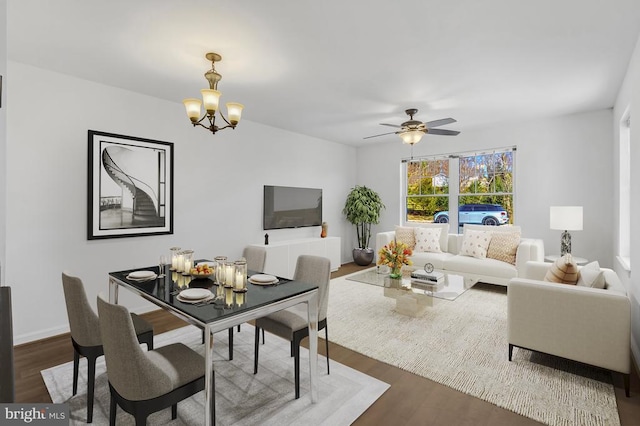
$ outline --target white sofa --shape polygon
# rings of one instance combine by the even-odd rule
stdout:
[[[508,288],[508,328],[509,360],[511,361],[514,346],[562,357],[624,374],[625,395],[629,396],[631,358],[630,345],[631,312],[629,298],[623,285],[614,271],[602,267],[605,283],[604,289],[564,284],[559,284],[542,281],[552,263],[534,262],[527,262],[523,276],[511,279]]]
[[[480,259],[459,254],[463,242],[464,234],[448,234],[449,224],[423,224],[418,226],[438,227],[442,229],[440,240],[441,253],[427,252],[415,252],[411,257],[414,266],[421,269],[427,263],[431,263],[436,270],[453,273],[477,280],[481,282],[507,286],[511,278],[521,276],[527,261],[544,261],[544,245],[542,239],[521,238],[516,254],[515,265],[495,259],[488,258]],[[481,230],[492,232],[520,232],[520,228],[516,226],[498,226],[466,225],[464,229]],[[395,231],[377,233],[376,238],[376,251],[395,239]]]

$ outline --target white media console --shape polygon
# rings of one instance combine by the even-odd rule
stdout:
[[[329,237],[322,238],[306,238],[271,242],[267,245],[261,244],[252,244],[252,246],[263,248],[267,251],[264,272],[286,278],[292,279],[294,274],[298,256],[303,255],[313,255],[325,257],[329,259],[331,263],[331,271],[337,271],[341,264],[341,241],[339,237]]]

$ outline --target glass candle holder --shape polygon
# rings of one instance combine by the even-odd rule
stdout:
[[[180,251],[177,253],[176,268],[176,272],[181,273],[185,270],[183,268],[184,266],[184,256],[182,251]]]
[[[227,261],[224,266],[225,270],[225,276],[223,284],[225,288],[233,288],[234,286],[235,264],[231,261]]]
[[[171,265],[170,269],[171,271],[175,271],[177,270],[178,256],[178,252],[182,249],[179,247],[172,247],[170,248],[171,256]]]
[[[213,259],[216,261],[216,276],[215,280],[217,284],[222,284],[224,283],[225,265],[227,258],[226,256],[217,256]]]
[[[238,260],[234,262],[235,268],[234,291],[239,292],[247,292],[247,265],[246,260]]]
[[[194,251],[192,250],[186,250],[182,252],[183,254],[183,264],[182,271],[183,275],[189,275],[192,267],[193,267],[193,255]]]

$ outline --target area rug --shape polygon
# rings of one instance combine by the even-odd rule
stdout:
[[[612,426],[620,424],[610,372],[551,356],[515,348],[512,362],[508,362],[507,323],[507,299],[505,287],[477,284],[453,302],[443,300],[428,309],[422,318],[414,318],[394,313],[395,300],[384,297],[382,288],[349,280],[347,276],[331,280],[328,319],[330,341],[365,355],[408,371],[548,425],[601,425]]]
[[[217,333],[214,340],[215,352],[214,359],[216,395],[216,425],[349,425],[388,389],[389,385],[331,360],[329,376],[326,369],[326,358],[319,356],[318,365],[319,384],[318,389],[319,401],[315,404],[311,403],[309,393],[308,350],[301,348],[301,398],[294,399],[294,371],[289,342],[272,335],[266,335],[266,344],[260,346],[260,362],[258,374],[253,375],[253,355],[254,327],[243,323],[241,333],[234,333],[234,361],[228,361],[228,341],[226,332]],[[71,424],[84,424],[86,420],[86,360],[82,357],[77,396],[71,396],[73,362],[66,363],[41,372],[48,390],[54,403],[68,403],[70,407]],[[204,396],[202,392],[178,404],[178,418],[172,422],[169,408],[148,417],[148,425],[202,425],[204,413]],[[109,407],[109,392],[104,357],[100,357],[96,366],[96,386],[93,425],[108,425]],[[154,343],[156,347],[176,342],[182,342],[202,353],[201,330],[192,326],[188,326],[155,336]],[[133,417],[118,408],[117,425],[134,425]]]

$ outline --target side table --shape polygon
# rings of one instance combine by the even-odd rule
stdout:
[[[577,265],[581,265],[581,266],[585,265],[589,262],[588,259],[587,259],[580,257],[574,256],[572,255],[573,260],[575,261]],[[555,255],[546,255],[544,259],[546,263],[547,262],[553,263],[554,262],[562,256],[558,255],[554,254]]]

